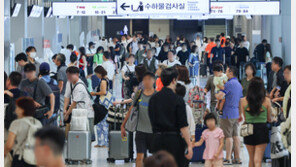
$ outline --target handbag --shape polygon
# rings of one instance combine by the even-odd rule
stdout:
[[[288,150],[285,147],[282,140],[280,132],[281,132],[281,127],[279,126],[272,126],[271,133],[270,141],[271,145],[271,159],[275,159],[280,158],[286,156],[290,155],[289,154]]]
[[[142,92],[142,90],[139,90],[137,93],[135,104],[132,106],[134,106],[131,111],[130,115],[125,125],[125,129],[129,132],[135,132],[137,128],[139,115],[139,105],[138,107],[139,100],[141,96]]]
[[[240,130],[240,134],[242,137],[246,137],[252,135],[253,135],[254,131],[254,127],[253,124],[248,124],[246,123],[242,125]]]
[[[108,113],[108,111],[104,105],[96,103],[93,104],[94,116],[94,125],[98,124],[100,122],[105,118]]]

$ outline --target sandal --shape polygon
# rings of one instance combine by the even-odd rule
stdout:
[[[242,164],[242,161],[239,159],[234,159],[233,162],[233,164]]]
[[[225,159],[223,163],[223,165],[232,165],[231,160],[229,160]]]

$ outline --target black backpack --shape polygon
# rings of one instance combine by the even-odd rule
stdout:
[[[55,80],[51,78],[49,83],[47,83],[48,85],[51,89],[55,97],[55,100],[54,113],[57,113],[60,108],[60,90],[57,84],[56,86],[54,83]],[[47,97],[46,96],[45,103],[48,107],[49,109],[50,107],[50,99],[51,98]]]
[[[16,113],[15,112],[16,105],[15,103],[17,99],[17,98],[10,97],[9,102],[5,109],[5,112],[4,125],[7,130],[9,129],[10,125],[17,117]],[[20,95],[19,97],[27,96],[26,92],[20,91]]]

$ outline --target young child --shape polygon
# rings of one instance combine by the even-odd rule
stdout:
[[[215,84],[215,92],[218,93],[219,93],[220,90],[224,90],[224,85],[227,81],[228,79],[226,75],[226,74],[223,73],[223,66],[219,64],[215,64],[217,65],[214,65],[213,70],[214,75],[213,82],[214,86]],[[219,115],[220,115],[224,114],[222,113],[224,102],[225,104],[225,99],[221,100],[220,99],[217,103],[216,109],[217,109]]]
[[[223,167],[223,155],[224,137],[223,131],[219,127],[215,127],[217,126],[217,120],[214,114],[212,113],[208,113],[205,117],[204,121],[208,129],[204,130],[202,134],[201,138],[198,142],[194,143],[193,144],[194,147],[198,147],[202,145],[204,141],[206,142],[206,146],[203,155],[203,159],[205,159],[205,167]]]

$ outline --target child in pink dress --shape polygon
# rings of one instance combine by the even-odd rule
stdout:
[[[202,134],[201,138],[198,142],[194,143],[194,147],[198,147],[202,145],[204,141],[206,142],[206,146],[203,155],[203,159],[205,159],[205,167],[223,167],[223,151],[222,151],[224,143],[224,135],[222,130],[218,127],[216,127],[217,123],[217,119],[213,113],[208,113],[205,117],[204,121],[208,129],[204,130]]]

